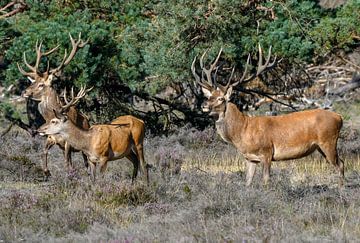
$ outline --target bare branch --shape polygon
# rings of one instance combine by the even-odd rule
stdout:
[[[0,19],[7,18],[15,15],[18,13],[25,11],[27,8],[28,7],[26,3],[22,1],[18,0],[13,0],[15,1],[10,2],[0,9],[0,12],[4,14],[0,15]],[[12,7],[14,7],[14,9],[9,12],[6,11]]]

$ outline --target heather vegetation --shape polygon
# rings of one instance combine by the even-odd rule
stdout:
[[[13,130],[1,141],[0,178],[0,240],[7,242],[30,241],[65,241],[69,242],[104,241],[128,241],[132,242],[145,241],[174,241],[178,242],[213,241],[290,241],[356,241],[360,236],[359,226],[360,208],[359,202],[360,196],[359,178],[360,162],[357,154],[344,156],[344,151],[354,145],[343,139],[340,145],[342,157],[346,165],[346,186],[340,190],[337,185],[337,174],[332,166],[326,163],[318,154],[301,160],[274,163],[272,174],[272,183],[267,186],[262,186],[261,173],[256,174],[255,183],[250,187],[245,187],[244,160],[233,147],[225,143],[216,136],[213,129],[200,131],[186,127],[173,136],[147,138],[145,143],[146,159],[149,163],[155,164],[161,162],[150,171],[151,184],[149,188],[140,178],[135,184],[131,184],[131,175],[132,165],[126,159],[110,162],[107,172],[94,183],[89,179],[79,153],[74,159],[76,170],[69,174],[63,172],[64,164],[59,148],[51,151],[49,166],[53,176],[48,182],[44,182],[41,167],[41,140],[31,138],[23,131]],[[181,171],[174,173],[174,164],[167,166],[172,161],[181,161]],[[166,157],[160,148],[166,148]]]

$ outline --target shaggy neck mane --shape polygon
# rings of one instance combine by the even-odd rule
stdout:
[[[55,117],[53,111],[54,110],[58,110],[60,109],[60,105],[58,102],[58,96],[56,92],[56,91],[51,88],[50,88],[47,95],[42,96],[41,102],[40,102],[38,106],[40,114],[42,115],[47,122],[54,118]]]

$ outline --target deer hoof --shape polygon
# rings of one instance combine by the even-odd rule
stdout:
[[[51,177],[51,174],[49,170],[45,170],[47,171],[44,171],[45,181],[48,181],[48,178]]]

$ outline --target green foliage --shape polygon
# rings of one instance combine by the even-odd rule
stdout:
[[[323,52],[328,52],[335,48],[343,48],[348,49],[354,42],[354,36],[359,36],[360,32],[360,27],[359,23],[360,17],[360,2],[355,0],[353,1],[349,1],[336,13],[336,17],[334,18],[327,16],[321,19],[320,23],[314,27],[310,34],[319,47],[320,54],[324,54]]]
[[[249,51],[254,57],[259,41],[266,50],[272,45],[274,53],[288,60],[290,70],[293,59],[300,63],[313,61],[318,57],[339,48],[350,49],[360,34],[359,20],[360,16],[360,4],[358,0],[349,0],[345,5],[333,10],[322,9],[316,2],[308,0],[272,1],[219,0],[213,1],[188,0],[176,1],[127,0],[115,1],[87,1],[83,0],[45,1],[27,0],[28,10],[0,22],[0,38],[6,40],[0,43],[0,51],[5,54],[6,68],[0,69],[0,84],[6,86],[16,83],[22,77],[17,68],[17,63],[22,63],[22,53],[26,51],[29,62],[33,63],[35,59],[34,47],[37,40],[43,41],[44,50],[60,44],[60,51],[49,58],[51,67],[60,64],[65,49],[70,49],[68,33],[75,37],[81,32],[84,39],[90,38],[89,45],[79,51],[72,62],[65,68],[60,87],[84,84],[95,87],[91,95],[103,105],[100,115],[105,120],[130,111],[128,101],[134,93],[146,94],[151,98],[171,83],[192,83],[193,78],[190,72],[190,65],[195,56],[210,48],[207,59],[212,61],[220,47],[224,47],[223,59],[230,64],[235,64],[240,71]],[[46,68],[46,59],[40,68]],[[269,9],[275,11],[273,17]]]
[[[5,102],[0,102],[0,111],[5,117],[9,116],[15,118],[15,119],[19,119],[21,118],[21,114],[9,103]]]

